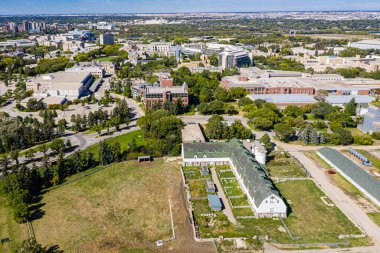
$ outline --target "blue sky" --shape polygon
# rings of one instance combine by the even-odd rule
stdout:
[[[380,10],[380,0],[304,0],[0,0],[0,14],[6,15],[19,14],[51,14],[84,13],[151,13],[174,12],[212,12],[247,11],[280,11],[295,10],[299,11],[314,10]]]

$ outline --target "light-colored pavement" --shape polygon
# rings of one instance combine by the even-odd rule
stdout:
[[[218,197],[222,199],[224,206],[223,212],[227,217],[230,222],[234,224],[237,224],[237,222],[233,214],[227,198],[224,193],[223,189],[220,183],[216,173],[217,173],[214,167],[213,166],[210,170],[212,177],[213,182],[216,184]]]

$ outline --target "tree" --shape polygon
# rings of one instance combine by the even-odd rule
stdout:
[[[356,114],[356,107],[355,98],[353,98],[349,101],[350,102],[345,105],[344,112],[351,116],[355,116]]]
[[[63,139],[55,139],[55,141],[54,139],[50,145],[51,150],[52,150],[57,154],[64,151],[65,149],[65,144]]]
[[[47,250],[44,248],[39,244],[37,242],[35,239],[30,239],[23,241],[23,242],[20,247],[16,250],[16,253],[46,253],[51,251]]]
[[[289,116],[295,118],[301,116],[303,116],[305,112],[303,108],[299,106],[291,105],[290,105],[286,107],[283,112],[284,115]]]
[[[211,139],[221,139],[228,138],[229,136],[229,130],[227,126],[223,121],[224,121],[223,117],[218,115],[213,115],[208,121],[207,125],[206,123],[206,128],[205,132],[207,137]]]
[[[371,136],[366,134],[362,134],[364,135],[360,135],[354,136],[354,143],[358,145],[372,145],[374,141],[373,140]]]
[[[295,134],[295,130],[289,125],[285,123],[279,123],[274,126],[274,130],[276,134],[277,137],[281,140],[285,142],[289,142],[290,141],[294,138]]]
[[[216,54],[214,53],[210,56],[209,57],[209,61],[210,65],[214,66],[218,66],[218,58]]]
[[[272,143],[270,138],[268,134],[267,133],[263,135],[259,140],[264,146],[267,151],[268,151],[272,150],[273,146],[273,143]]]
[[[10,156],[12,160],[13,159],[16,165],[17,168],[19,165],[19,157],[20,151],[18,150],[13,150],[10,152]]]
[[[109,146],[105,141],[101,141],[99,144],[99,148],[98,153],[99,160],[101,165],[107,165],[111,163],[112,163],[112,152]]]
[[[317,118],[319,118],[324,119],[327,115],[331,113],[333,109],[331,105],[329,103],[323,102],[319,102],[314,104],[313,104],[311,108],[311,113]]]

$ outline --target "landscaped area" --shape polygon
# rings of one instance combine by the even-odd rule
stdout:
[[[103,57],[95,59],[95,61],[106,62],[112,61],[116,58],[118,57],[114,56],[109,56],[107,57]]]
[[[45,205],[41,208],[45,215],[40,219],[33,222],[36,238],[43,245],[57,244],[66,252],[119,252],[134,249],[141,249],[149,252],[156,240],[171,238],[170,212],[168,203],[169,197],[180,179],[176,163],[165,163],[160,159],[150,163],[139,163],[132,161],[112,165],[98,172],[73,182],[62,186],[54,189],[43,195],[42,201]],[[156,191],[159,186],[160,191]]]

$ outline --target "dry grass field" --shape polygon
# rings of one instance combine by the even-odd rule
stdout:
[[[180,182],[180,175],[176,163],[164,163],[162,159],[149,163],[138,164],[135,160],[112,165],[101,171],[53,190],[45,194],[42,201],[45,205],[41,209],[46,213],[42,218],[33,222],[36,238],[43,245],[57,245],[66,252],[149,252],[153,250],[155,241],[161,239],[170,239],[171,232],[170,214],[168,200],[173,188],[174,182]]]

